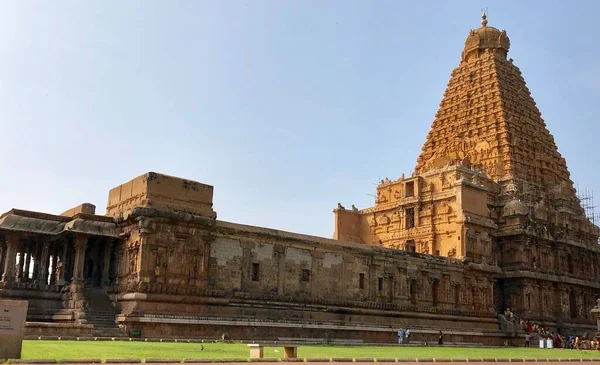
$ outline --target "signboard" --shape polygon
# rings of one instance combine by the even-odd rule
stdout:
[[[21,328],[23,325],[23,312],[22,308],[18,307],[10,306],[3,306],[0,300],[0,335],[17,335],[21,332]]]
[[[26,301],[0,300],[0,359],[21,359],[22,342],[24,334],[28,302]]]

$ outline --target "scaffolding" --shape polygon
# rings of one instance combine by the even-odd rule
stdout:
[[[597,207],[594,202],[594,195],[592,190],[584,189],[586,190],[580,190],[578,185],[577,190],[577,197],[580,201],[581,207],[583,208],[586,217],[592,224],[597,225],[600,223],[600,213],[596,209]]]

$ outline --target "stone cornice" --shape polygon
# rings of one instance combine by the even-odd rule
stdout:
[[[592,287],[596,289],[600,289],[600,283],[593,281],[583,280],[579,279],[571,278],[567,276],[561,276],[536,272],[521,270],[516,271],[507,271],[502,274],[500,278],[509,279],[513,279],[526,278],[533,279],[556,282],[587,287]]]

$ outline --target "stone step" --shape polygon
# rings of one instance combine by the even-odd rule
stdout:
[[[102,304],[100,304],[88,301],[88,304],[90,308],[94,308],[100,310],[114,310],[114,306],[111,304],[106,304],[108,303]]]
[[[93,325],[92,334],[95,337],[127,337],[127,334],[118,327],[116,320],[118,312],[114,307],[107,294],[102,289],[86,288],[84,291],[85,298],[88,304],[86,310],[86,318],[88,323]]]
[[[124,333],[120,332],[118,333],[98,332],[94,332],[92,333],[93,337],[100,337],[119,338],[124,338],[129,337]]]
[[[91,300],[88,299],[90,298],[86,298],[86,300],[88,303],[90,307],[101,309],[105,309],[110,310],[114,308],[112,304],[113,303],[98,303]]]
[[[109,318],[105,318],[99,319],[101,318],[87,317],[86,315],[86,319],[89,321],[103,323],[112,323],[116,321],[116,319],[115,317]]]
[[[99,327],[97,328],[95,327],[91,330],[94,332],[104,332],[119,333],[123,333],[123,332],[120,328],[112,327]]]
[[[90,311],[86,310],[86,313],[91,315],[93,316],[106,317],[110,316],[113,317],[117,315],[117,313],[100,313],[92,311]]]
[[[110,322],[103,322],[93,321],[87,320],[87,323],[94,325],[94,327],[114,327],[118,324],[114,321]]]
[[[100,309],[88,306],[86,309],[87,311],[100,314],[113,314],[118,311],[114,309],[115,308],[105,309]]]

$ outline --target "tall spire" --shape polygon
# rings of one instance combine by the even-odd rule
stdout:
[[[487,15],[483,11],[481,28],[471,31],[467,37],[460,64],[452,73],[437,114],[417,162],[416,170],[421,173],[451,164],[470,165],[485,172],[489,177],[498,182],[514,179],[547,185],[563,183],[574,192],[565,160],[560,154],[552,136],[549,132],[518,68],[506,56],[511,42],[505,32],[487,25]]]

